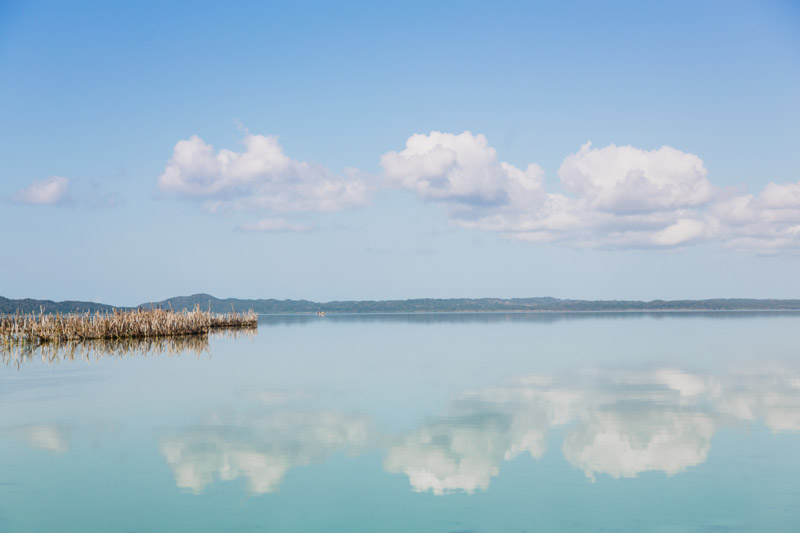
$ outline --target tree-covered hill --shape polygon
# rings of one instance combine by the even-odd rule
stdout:
[[[211,295],[202,293],[189,296],[179,296],[156,302],[141,303],[142,308],[159,307],[177,310],[191,309],[198,305],[204,310],[208,309],[219,313],[251,310],[267,314],[312,313],[319,311],[330,313],[402,313],[425,312],[519,312],[530,311],[551,312],[555,311],[582,312],[634,311],[735,311],[752,310],[777,311],[800,310],[800,300],[760,299],[655,300],[653,301],[607,300],[598,301],[578,300],[565,300],[547,297],[500,299],[495,298],[425,299],[371,301],[344,301],[316,302],[305,300],[297,300],[217,298]],[[0,297],[0,313],[37,312],[42,308],[47,312],[80,312],[109,311],[122,308],[98,303],[74,301],[56,302],[48,300],[21,299],[15,300]]]
[[[74,301],[67,301],[57,302],[50,300],[20,299],[10,299],[0,296],[0,314],[12,314],[18,311],[22,313],[40,312],[42,309],[47,313],[79,313],[101,311],[101,312],[114,310],[115,306],[90,302]]]
[[[425,299],[372,301],[347,301],[315,302],[303,300],[249,299],[219,299],[207,294],[197,294],[190,296],[173,298],[159,302],[142,304],[146,306],[157,305],[175,309],[192,308],[196,305],[217,312],[241,311],[251,309],[259,313],[309,313],[319,311],[330,313],[386,313],[409,312],[492,312],[515,311],[648,311],[710,310],[719,311],[750,310],[800,310],[800,300],[730,299],[686,300],[666,301],[662,300],[648,301],[609,300],[605,301],[565,300],[547,297],[501,299],[497,298]]]

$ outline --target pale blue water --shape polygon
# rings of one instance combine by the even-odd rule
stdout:
[[[56,364],[34,359],[0,365],[0,531],[414,531],[429,532],[618,531],[800,531],[800,314],[677,314],[337,316],[315,317],[263,317],[255,338],[212,338],[208,352],[63,360]]]

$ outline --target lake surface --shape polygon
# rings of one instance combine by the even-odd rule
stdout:
[[[403,531],[438,532],[611,531],[800,531],[800,313],[699,313],[623,314],[477,314],[261,317],[257,335],[211,337],[208,344],[132,347],[99,346],[89,353],[5,357],[0,372],[0,531]]]

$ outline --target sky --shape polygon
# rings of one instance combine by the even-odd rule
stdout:
[[[406,2],[402,3],[0,2],[0,295],[12,298],[78,299],[125,305],[200,292],[222,297],[329,300],[541,296],[588,299],[800,298],[800,4],[793,2]]]

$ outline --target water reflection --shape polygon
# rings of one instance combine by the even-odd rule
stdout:
[[[632,404],[592,414],[590,420],[581,422],[570,430],[565,437],[562,448],[565,457],[569,463],[583,471],[587,478],[594,480],[597,473],[607,474],[615,478],[624,477],[633,478],[646,471],[660,471],[672,476],[706,460],[715,428],[714,418],[702,413],[678,411],[664,407]]]
[[[269,409],[243,413],[220,410],[209,413],[200,425],[191,429],[175,432],[160,439],[159,449],[172,470],[178,487],[199,494],[216,479],[226,481],[242,478],[246,479],[248,492],[252,494],[276,493],[287,471],[292,467],[322,462],[336,452],[359,453],[373,438],[374,432],[368,420],[364,417],[329,410],[309,411],[289,409]]]
[[[520,312],[468,312],[368,313],[333,313],[320,317],[313,314],[268,314],[259,316],[259,327],[296,325],[297,326],[317,324],[321,322],[346,323],[395,323],[440,325],[445,324],[485,323],[552,323],[568,321],[609,320],[624,320],[628,321],[685,319],[734,320],[800,315],[800,311],[667,311],[655,312],[621,311],[584,312],[576,311],[564,312],[558,311]]]
[[[491,391],[484,396],[480,395],[455,402],[453,412],[445,417],[423,423],[420,428],[405,435],[389,448],[383,467],[389,472],[406,474],[414,491],[430,491],[438,495],[459,491],[473,492],[478,489],[487,490],[491,478],[498,475],[500,463],[526,453],[536,460],[546,452],[546,431],[552,423],[551,414],[540,398],[519,395],[510,390],[508,396],[499,391]],[[499,392],[503,398],[495,397]]]
[[[39,360],[48,364],[56,364],[60,362],[89,361],[97,361],[103,358],[117,358],[159,356],[163,355],[174,356],[186,353],[192,353],[196,355],[209,354],[209,338],[220,338],[254,337],[255,331],[251,329],[223,329],[200,335],[186,335],[162,337],[103,339],[95,339],[71,342],[47,343],[36,345],[12,345],[0,343],[0,363],[19,368],[24,364]]]
[[[157,448],[172,472],[177,487],[197,495],[217,481],[243,480],[250,495],[276,493],[290,470],[298,466],[322,463],[338,452],[354,456],[375,448],[382,450],[384,471],[407,477],[411,490],[439,495],[487,490],[506,462],[525,456],[535,460],[557,453],[591,482],[599,477],[634,478],[649,471],[674,476],[704,463],[712,452],[715,436],[721,428],[746,429],[752,424],[762,424],[775,433],[800,432],[800,373],[795,367],[766,365],[757,369],[741,368],[719,373],[690,372],[674,367],[635,371],[587,370],[561,375],[526,375],[499,386],[467,391],[453,398],[439,416],[428,418],[399,433],[383,432],[369,416],[325,407],[314,408],[314,398],[294,391],[245,390],[239,394],[245,408],[212,410],[190,426],[160,433]],[[46,360],[57,361],[82,357],[113,357],[209,350],[205,337],[173,337],[155,341],[80,346]],[[70,437],[90,427],[64,423],[35,423],[4,428],[0,433],[35,449],[60,454],[70,451]]]
[[[58,424],[51,423],[47,424],[32,424],[13,427],[3,431],[7,434],[26,444],[32,448],[57,453],[63,453],[69,450],[70,446],[70,435],[72,431],[72,427],[64,424]]]
[[[714,399],[717,410],[721,413],[740,420],[749,422],[760,420],[775,433],[800,431],[800,373],[778,367],[749,370],[730,374],[723,380],[709,380],[709,393]]]
[[[294,409],[278,404],[293,395],[248,392],[248,399],[268,399],[267,405],[249,412],[213,411],[197,426],[162,437],[159,448],[173,472],[177,486],[197,494],[216,480],[246,479],[250,494],[276,492],[288,470],[296,466],[322,462],[338,451],[356,455],[375,445],[385,449],[384,470],[407,476],[412,490],[439,495],[487,490],[504,463],[525,454],[539,460],[547,453],[548,433],[558,428],[563,458],[593,482],[599,474],[619,478],[634,478],[645,472],[662,472],[670,477],[707,461],[716,431],[723,427],[738,428],[758,420],[775,432],[800,431],[800,375],[785,367],[753,372],[744,371],[705,376],[673,369],[638,372],[589,371],[559,378],[534,375],[515,380],[505,386],[472,391],[453,399],[445,415],[425,420],[416,427],[400,435],[379,434],[368,417],[331,410]]]
[[[62,454],[71,450],[73,436],[79,435],[83,437],[87,437],[96,444],[104,438],[118,434],[118,424],[112,420],[97,419],[79,423],[71,420],[67,421],[54,421],[12,426],[0,429],[0,437],[9,437],[35,450],[40,450],[57,454]]]
[[[547,433],[554,427],[564,426],[564,436],[561,448],[564,458],[593,482],[597,474],[631,478],[648,471],[659,471],[671,476],[705,462],[711,449],[713,436],[720,427],[734,427],[759,420],[774,432],[800,431],[800,376],[785,367],[755,372],[740,372],[717,376],[703,376],[671,369],[640,373],[616,372],[592,372],[560,380],[539,376],[529,376],[505,387],[472,392],[454,401],[448,416],[424,422],[416,429],[403,436],[388,450],[384,466],[388,472],[407,474],[413,491],[429,491],[438,495],[461,491],[471,493],[478,489],[487,490],[492,477],[498,475],[502,463],[526,452],[535,459],[545,454]]]

